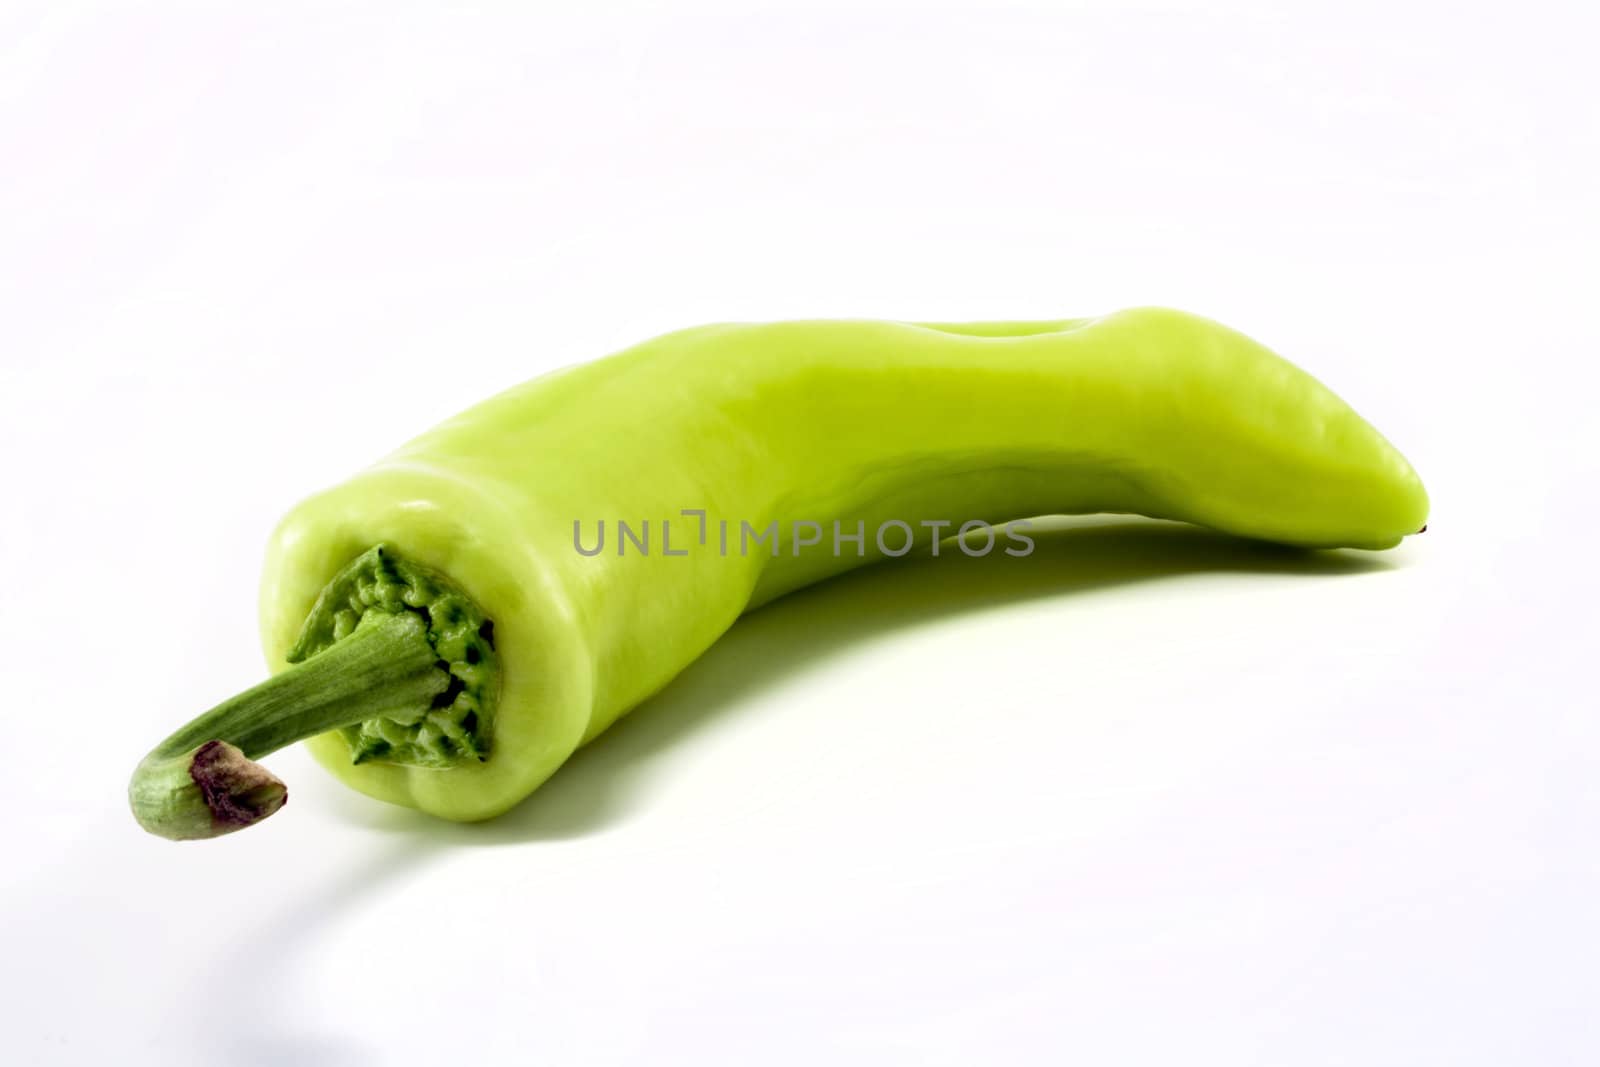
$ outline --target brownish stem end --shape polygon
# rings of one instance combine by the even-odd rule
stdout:
[[[190,775],[211,812],[218,835],[253,825],[278,811],[287,802],[287,789],[283,782],[261,765],[247,758],[238,747],[220,740],[212,740],[200,746],[195,752],[189,768]]]

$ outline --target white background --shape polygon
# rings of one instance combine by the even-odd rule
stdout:
[[[586,1063],[1591,1064],[1600,1061],[1600,772],[1592,667],[1596,637],[1597,127],[1596,23],[1588,4],[1227,5],[1171,4],[581,4],[564,13],[420,5],[8,5],[0,9],[0,360],[5,768],[0,775],[0,1060],[10,1063]],[[1197,534],[1077,523],[1024,562],[911,564],[836,582],[764,610],[509,817],[481,827],[453,827],[343,791],[296,749],[269,760],[295,791],[284,814],[234,839],[180,847],[142,835],[122,795],[134,762],[178,722],[263,675],[253,613],[264,538],[286,507],[445,416],[530,375],[701,320],[829,316],[954,319],[1073,316],[1148,302],[1188,307],[1255,334],[1331,384],[1411,456],[1436,501],[1430,532],[1393,553],[1304,564]]]

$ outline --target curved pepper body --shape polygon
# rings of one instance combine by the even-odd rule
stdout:
[[[713,325],[672,333],[597,362],[559,371],[507,391],[425,433],[350,481],[308,499],[285,518],[271,542],[263,581],[262,625],[269,665],[279,670],[320,590],[349,560],[380,541],[448,576],[492,617],[503,675],[491,759],[442,771],[372,761],[353,766],[347,740],[333,732],[308,742],[317,758],[343,781],[368,794],[455,820],[488,818],[523,800],[573,752],[682,671],[748,608],[881,555],[873,532],[898,519],[927,544],[925,521],[994,522],[1050,514],[1125,512],[1193,522],[1234,534],[1304,546],[1388,548],[1426,522],[1428,499],[1411,465],[1374,429],[1316,380],[1246,337],[1202,318],[1160,309],[1137,309],[1086,321],[944,325],[851,321]],[[742,524],[760,532],[776,521],[784,539],[776,557],[763,542],[741,553]],[[790,532],[798,522],[820,525],[822,544],[794,552]],[[648,552],[616,540],[617,520],[650,530]],[[590,549],[601,521],[609,534],[599,555],[577,551],[574,523]],[[832,521],[866,536],[834,553]],[[670,520],[673,552],[661,543],[663,520]],[[722,520],[731,532],[726,553],[718,545]]]

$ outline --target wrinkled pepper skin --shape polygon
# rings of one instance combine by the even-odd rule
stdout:
[[[555,372],[505,392],[443,423],[351,479],[304,502],[286,517],[270,543],[262,589],[262,627],[269,666],[278,671],[320,589],[349,560],[380,541],[453,579],[492,619],[503,672],[491,758],[444,771],[352,760],[347,741],[334,731],[308,742],[317,759],[344,782],[369,795],[458,821],[490,818],[523,800],[575,751],[682,671],[751,606],[879,556],[871,532],[886,519],[915,523],[1117,511],[1187,521],[1243,536],[1311,547],[1389,548],[1425,525],[1429,501],[1418,477],[1400,453],[1325,386],[1248,338],[1202,318],[1163,309],[1134,309],[1099,318],[1058,322],[937,325],[860,321],[711,325],[669,334],[600,361]],[[716,552],[716,522],[813,522],[824,524],[824,544],[797,554]],[[659,524],[667,518],[684,557],[617,551],[612,536],[596,557],[575,550],[574,521],[592,538],[599,520]],[[830,552],[832,519],[866,523],[866,557]],[[682,509],[705,509],[713,532],[707,547]]]

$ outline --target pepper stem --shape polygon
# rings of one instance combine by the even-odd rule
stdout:
[[[373,612],[364,617],[352,633],[318,653],[205,712],[162,742],[138,766],[129,785],[130,804],[137,821],[149,832],[175,840],[211,838],[251,826],[277,811],[288,798],[285,785],[254,760],[307,737],[381,717],[399,720],[422,719],[452,679],[429,640],[427,624],[415,612]]]

